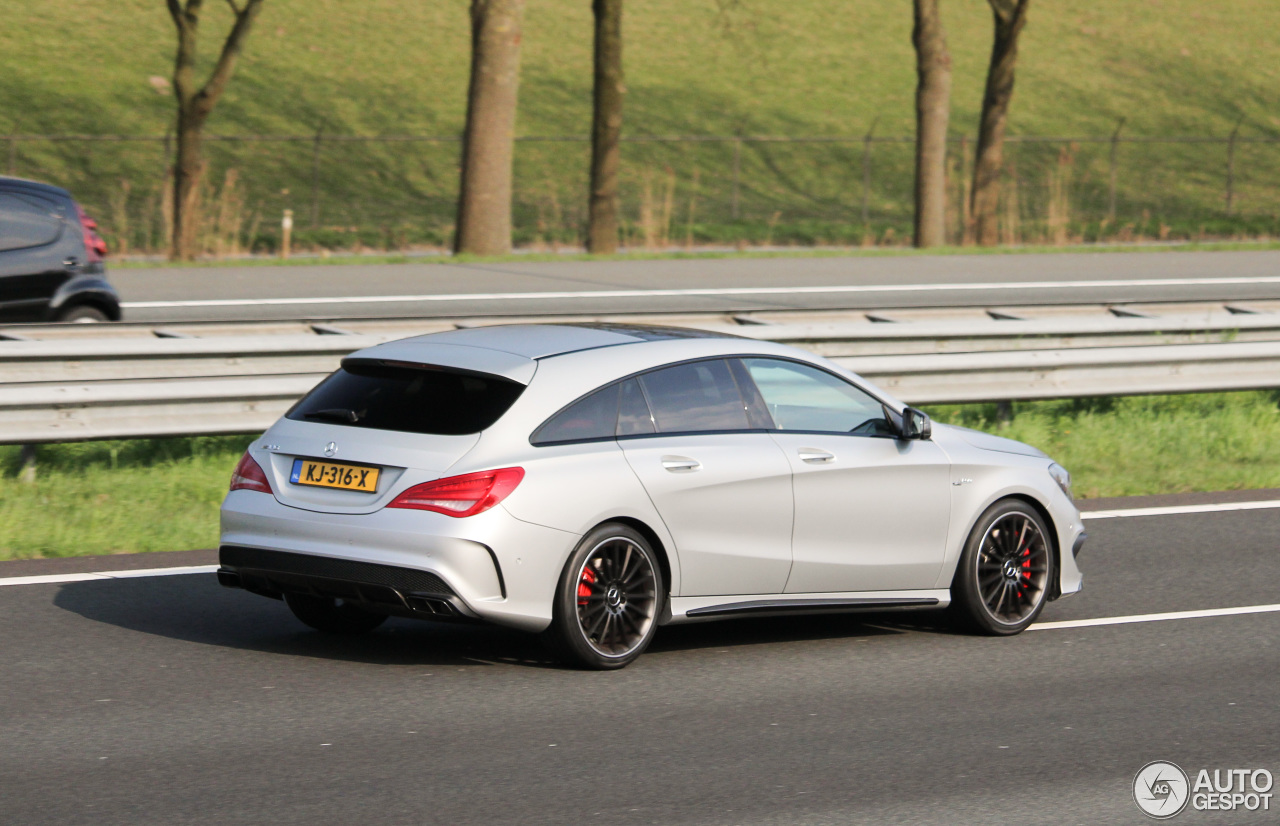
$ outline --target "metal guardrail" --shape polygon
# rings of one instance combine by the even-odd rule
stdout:
[[[1103,395],[1222,391],[1280,386],[1280,314],[1234,310],[1153,318],[1131,310],[1088,317],[1067,316],[1034,318],[941,318],[885,323],[894,313],[873,313],[874,322],[859,313],[763,313],[733,316],[610,317],[614,320],[677,323],[792,344],[831,358],[910,403],[927,404],[1040,399]],[[171,337],[130,337],[117,325],[80,327],[63,339],[0,341],[0,443],[40,443],[99,439],[254,432],[267,428],[295,400],[336,367],[342,355],[382,341],[435,330],[499,321],[416,320],[350,322],[351,332],[334,325],[317,325],[325,335],[304,332],[308,325],[280,323],[268,333],[194,337],[195,325],[160,332]],[[234,333],[249,326],[217,325],[204,328]],[[88,332],[113,333],[116,338],[83,338]]]

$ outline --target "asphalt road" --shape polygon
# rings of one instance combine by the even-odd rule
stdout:
[[[279,603],[219,588],[210,574],[0,587],[0,627],[5,628],[0,686],[0,822],[16,824],[557,824],[1146,823],[1130,797],[1132,776],[1149,760],[1172,760],[1187,768],[1265,768],[1280,776],[1280,704],[1277,699],[1279,613],[1033,631],[1008,640],[956,635],[933,614],[755,620],[662,629],[652,651],[621,673],[587,673],[554,667],[531,638],[499,630],[393,620],[368,638],[335,640],[304,629]],[[1050,605],[1045,621],[1277,603],[1280,575],[1276,557],[1280,509],[1090,521],[1085,593]],[[1177,823],[1275,823],[1275,815],[1187,812]]]
[[[192,320],[666,312],[741,311],[769,309],[827,309],[1220,300],[1280,299],[1280,251],[1206,252],[1149,252],[1100,253],[696,259],[538,262],[264,266],[202,268],[116,269],[110,273],[123,298],[127,320],[150,322]]]

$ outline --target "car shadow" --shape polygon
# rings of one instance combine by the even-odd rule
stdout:
[[[907,634],[912,631],[929,631],[937,621],[920,616],[919,611],[914,617],[903,620],[907,616],[882,613],[838,613],[788,616],[764,616],[663,627],[648,650],[653,652],[676,651],[836,639],[860,639]]]
[[[517,664],[530,667],[558,667],[534,635],[488,625],[423,621],[393,617],[371,634],[347,636],[329,635],[308,628],[295,618],[282,602],[219,586],[211,573],[179,576],[80,582],[62,585],[53,601],[55,606],[90,620],[141,633],[191,643],[267,653],[383,665],[452,665]]]
[[[560,668],[535,635],[489,625],[425,621],[392,617],[373,633],[355,636],[333,636],[309,629],[294,618],[283,603],[219,586],[211,574],[90,581],[64,584],[53,599],[54,605],[84,618],[144,634],[192,643],[284,655],[382,665],[515,665],[533,668]],[[850,639],[906,634],[914,631],[951,633],[936,611],[905,614],[847,614],[765,617],[663,627],[649,650],[655,653],[845,638]]]

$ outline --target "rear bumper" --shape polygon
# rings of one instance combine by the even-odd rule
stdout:
[[[220,548],[220,567],[217,573],[219,583],[226,587],[239,588],[264,596],[280,598],[287,592],[337,598],[366,605],[372,610],[393,614],[433,619],[479,619],[441,578],[432,573],[408,568],[309,555],[225,545]]]
[[[221,510],[221,559],[225,585],[237,581],[246,591],[276,597],[294,590],[363,602],[380,611],[423,617],[447,616],[476,618],[524,630],[540,631],[550,624],[554,592],[562,569],[579,536],[514,519],[501,505],[478,515],[461,519],[431,512],[389,508],[366,514],[323,513],[284,505],[268,494],[241,490],[228,493]],[[424,612],[424,608],[441,608],[444,601],[454,613]],[[417,600],[438,600],[428,606]]]

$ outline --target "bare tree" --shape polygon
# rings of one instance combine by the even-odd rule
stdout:
[[[521,29],[524,0],[472,0],[470,9],[472,24],[472,55],[466,127],[464,137],[455,252],[491,255],[508,253],[511,247],[512,172],[514,149],[514,134],[518,95]]]
[[[950,111],[951,61],[939,12],[939,0],[914,0],[913,42],[917,57],[917,72],[916,113],[917,117],[914,245],[921,248],[944,244],[946,240],[946,168],[947,135]]]
[[[1030,0],[988,0],[993,12],[995,34],[983,101],[974,173],[971,213],[975,222],[976,243],[986,246],[996,245],[999,240],[998,216],[1000,179],[1003,163],[1003,146],[1009,106],[1013,95],[1017,54],[1017,39],[1025,24]]]
[[[625,89],[622,62],[622,22],[623,0],[593,0],[593,13],[595,18],[592,152],[587,247],[590,253],[607,254],[616,252],[618,245],[618,174],[620,163],[620,143]]]
[[[167,0],[168,9],[177,28],[178,40],[173,83],[178,105],[176,137],[177,149],[174,169],[172,259],[189,260],[196,256],[199,189],[205,170],[202,146],[202,129],[232,77],[240,52],[264,0],[242,0],[242,5],[237,5],[236,0],[226,0],[234,15],[234,23],[224,42],[218,59],[207,81],[199,88],[194,73],[203,0]]]

